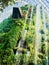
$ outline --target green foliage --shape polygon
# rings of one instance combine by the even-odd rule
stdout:
[[[0,49],[0,64],[3,65],[13,65],[14,64],[15,65],[16,58],[14,54],[12,49],[8,48],[5,50],[6,49],[2,50],[4,49]]]
[[[24,23],[24,19],[12,19],[11,17],[7,19],[4,20],[0,25],[0,65],[34,65],[35,64],[34,60],[35,54],[36,49],[35,51],[35,40],[36,42],[35,37],[36,37],[35,32],[36,17],[36,8],[34,5],[33,11],[33,15],[32,22],[30,25],[30,20],[27,20],[26,24]],[[40,48],[38,48],[37,63],[39,65],[46,65],[46,43],[45,42],[47,42],[48,46],[47,44],[48,50],[47,48],[48,53],[49,54],[49,34],[48,33],[49,33],[47,28],[47,32],[46,30],[47,34],[47,41],[44,40],[46,39],[43,39],[42,40],[42,36],[43,38],[45,38],[44,35],[46,34],[44,33],[43,35],[43,29],[44,31],[42,19],[42,14],[41,16],[40,22],[41,24],[40,31],[39,31],[41,35],[41,41],[42,42],[37,44],[39,44],[38,47]],[[27,48],[21,48],[15,47],[19,44],[17,43],[20,38],[21,40],[23,29],[24,31],[24,26],[26,31],[27,30],[26,38],[25,41],[27,42],[25,42],[27,46],[25,47]],[[17,53],[19,54],[15,56],[13,49],[14,49],[17,48],[19,53],[19,50],[20,52],[23,51],[26,53],[24,54],[20,53],[21,54]],[[28,8],[28,7],[26,4],[27,7],[22,7],[22,11],[23,10],[25,9],[25,13]],[[48,54],[48,58],[49,59],[49,56]],[[42,12],[41,10],[40,12]],[[48,61],[49,63],[49,60],[48,60]]]
[[[1,23],[0,24],[0,33],[8,32],[11,28],[13,25],[11,16],[10,18],[6,19]],[[11,25],[11,23],[12,23],[12,24]]]
[[[23,22],[24,24],[23,19],[19,19],[18,21],[18,19],[14,20],[11,18],[7,18],[9,19],[5,19],[0,25],[1,25],[0,28],[1,29],[0,36],[0,64],[3,65],[3,64],[6,65],[15,65],[15,61],[16,63],[15,59],[16,61],[15,57],[13,49],[14,49],[14,48],[17,44],[18,39],[21,37],[21,33],[23,29],[23,24],[24,26]],[[3,26],[3,28],[1,27]],[[4,24],[5,25],[3,25],[3,24]]]
[[[15,3],[15,1],[13,0],[0,0],[0,11],[1,11],[6,7],[9,5],[11,5]]]
[[[4,20],[3,24],[0,25],[3,25],[4,23],[3,30],[2,28],[3,32],[4,33],[0,34],[1,35],[0,38],[0,43],[3,44],[4,44],[4,48],[11,47],[9,48],[14,48],[15,47],[17,42],[19,38],[20,37],[22,36],[20,36],[23,28],[22,25],[23,27],[23,21],[21,20],[15,20],[17,21],[12,20],[8,20],[9,18],[6,20]]]

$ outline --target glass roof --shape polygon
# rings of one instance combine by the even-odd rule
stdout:
[[[43,7],[49,18],[49,0],[15,0],[16,4],[15,4],[11,6],[10,5],[4,9],[2,13],[0,11],[0,21],[2,21],[4,19],[9,17],[12,11],[13,7],[21,7],[27,5],[25,4],[33,5],[31,6],[35,5],[39,5]],[[8,16],[5,15],[7,15],[8,13]],[[6,10],[6,14],[5,13]],[[7,10],[8,10],[8,11],[7,12]]]

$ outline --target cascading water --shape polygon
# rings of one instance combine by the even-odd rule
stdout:
[[[38,57],[39,44],[41,43],[40,34],[40,17],[41,19],[40,14],[40,5],[37,5],[36,12],[36,16],[35,29],[36,36],[35,43],[35,65],[38,65],[37,61]]]
[[[45,40],[45,44],[46,50],[45,48],[46,52],[45,50],[46,56],[46,65],[48,65],[48,45],[47,40],[47,36],[46,29],[47,31],[46,24],[46,19],[45,15],[44,8],[42,8],[43,14],[43,18],[44,30],[45,35],[44,36]]]

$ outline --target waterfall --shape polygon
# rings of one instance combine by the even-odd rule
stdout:
[[[38,56],[39,44],[41,43],[40,34],[40,17],[41,19],[40,14],[40,5],[37,5],[36,10],[36,16],[35,29],[36,38],[35,41],[35,65],[39,65],[37,64]]]
[[[48,45],[47,40],[47,36],[46,29],[47,31],[46,24],[46,19],[45,15],[44,8],[42,8],[43,14],[43,20],[44,26],[44,30],[45,36],[44,34],[45,41],[45,45],[46,49],[45,54],[46,52],[46,65],[48,65]]]

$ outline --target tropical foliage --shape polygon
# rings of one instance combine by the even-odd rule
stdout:
[[[0,65],[35,65],[35,50],[36,52],[35,47],[35,43],[36,39],[35,41],[36,35],[35,31],[36,17],[36,6],[34,6],[33,12],[32,16],[33,15],[31,24],[29,24],[30,22],[30,20],[26,20],[28,21],[25,23],[25,19],[23,18],[19,19],[21,18],[15,19],[14,19],[11,17],[10,16],[7,20],[6,18],[1,24],[0,22]],[[46,60],[47,56],[46,58],[47,54],[47,52],[46,54],[47,51],[49,55],[49,33],[48,29],[49,31],[48,24],[47,27],[47,31],[46,29],[47,35],[47,40],[46,42],[44,37],[45,35],[43,25],[42,19],[43,21],[42,15],[40,21],[41,25],[40,30],[41,38],[41,42],[37,44],[39,44],[38,48],[39,47],[38,51],[37,60],[37,64],[40,65],[46,65],[47,61],[46,63],[47,58]],[[24,29],[24,26],[26,31],[27,29],[26,37],[24,38],[26,38],[24,42],[24,48],[20,48],[22,47],[18,48],[19,42],[22,38],[22,34]],[[23,7],[22,7],[23,14],[24,12],[24,8],[25,8],[25,13],[28,8],[29,7]],[[46,20],[47,22],[46,23],[48,23],[49,20],[48,19],[47,17]],[[49,62],[49,56],[48,54],[48,64]],[[17,50],[19,52],[20,53],[16,54]],[[47,42],[47,46],[46,48],[46,44]],[[39,12],[42,13],[42,11]],[[6,0],[8,1],[10,0]],[[2,3],[2,0],[1,1]]]

